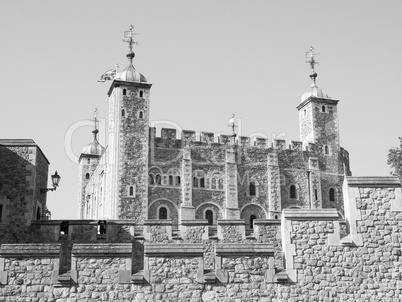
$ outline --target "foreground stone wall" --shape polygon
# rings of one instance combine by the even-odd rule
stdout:
[[[3,242],[0,249],[0,301],[214,301],[400,301],[402,297],[401,253],[402,197],[399,180],[395,178],[366,178],[346,177],[344,188],[346,221],[340,220],[336,209],[287,209],[283,211],[281,220],[254,220],[252,232],[247,231],[245,220],[218,220],[216,233],[206,220],[183,221],[178,233],[174,231],[172,220],[149,220],[142,226],[121,221],[107,221],[106,234],[102,234],[96,221],[69,222],[67,234],[60,234],[61,221],[33,224],[31,231],[38,234],[35,244],[13,244]],[[69,254],[70,270],[61,271],[63,259],[60,254]],[[46,238],[48,243],[39,243]]]

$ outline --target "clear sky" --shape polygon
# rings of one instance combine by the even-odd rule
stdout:
[[[217,132],[228,131],[227,122],[233,112],[241,121],[241,136],[259,132],[269,137],[278,136],[287,140],[299,140],[297,105],[302,95],[310,86],[310,69],[303,56],[312,44],[319,54],[317,85],[333,98],[338,99],[341,145],[350,152],[351,168],[354,176],[389,175],[390,170],[386,163],[388,148],[398,145],[398,136],[402,135],[401,102],[398,90],[401,84],[402,56],[402,34],[402,1],[132,1],[53,1],[3,1],[0,6],[1,67],[0,80],[1,85],[0,138],[30,138],[35,140],[50,161],[49,177],[57,169],[62,178],[57,192],[48,192],[48,206],[55,219],[76,218],[78,191],[78,165],[74,158],[78,156],[83,146],[92,140],[91,127],[87,125],[96,106],[102,121],[107,117],[107,92],[111,82],[98,83],[97,80],[103,72],[118,65],[125,67],[127,46],[122,40],[124,32],[132,23],[139,34],[134,65],[153,85],[151,92],[151,120],[174,123],[186,130]],[[100,140],[105,146],[106,134],[100,132]]]

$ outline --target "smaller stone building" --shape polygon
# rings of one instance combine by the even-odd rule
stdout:
[[[42,219],[46,208],[46,193],[41,193],[41,189],[47,187],[48,173],[49,162],[37,144],[32,139],[0,139],[0,224],[6,225],[11,219],[15,225],[30,225],[32,220],[38,220]]]

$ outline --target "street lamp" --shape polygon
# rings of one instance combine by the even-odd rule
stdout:
[[[49,191],[55,191],[59,184],[61,178],[56,170],[54,175],[51,175],[52,180],[53,188],[41,188],[40,191],[41,193],[45,193]]]

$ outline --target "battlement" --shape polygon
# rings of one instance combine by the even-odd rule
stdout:
[[[207,146],[212,144],[215,146],[223,146],[235,144],[242,147],[246,147],[268,149],[285,150],[302,151],[302,142],[298,141],[290,141],[287,145],[285,140],[279,139],[275,139],[270,142],[269,138],[257,137],[247,137],[243,136],[235,137],[233,135],[223,134],[217,134],[210,132],[198,132],[191,130],[184,130],[177,132],[176,129],[170,128],[161,128],[161,132],[160,136],[157,136],[155,127],[149,127],[150,131],[151,145],[153,141],[158,146],[168,146],[172,148],[181,148],[187,145]],[[304,151],[311,151],[315,146],[315,144],[309,144]],[[180,138],[176,138],[179,134]]]

